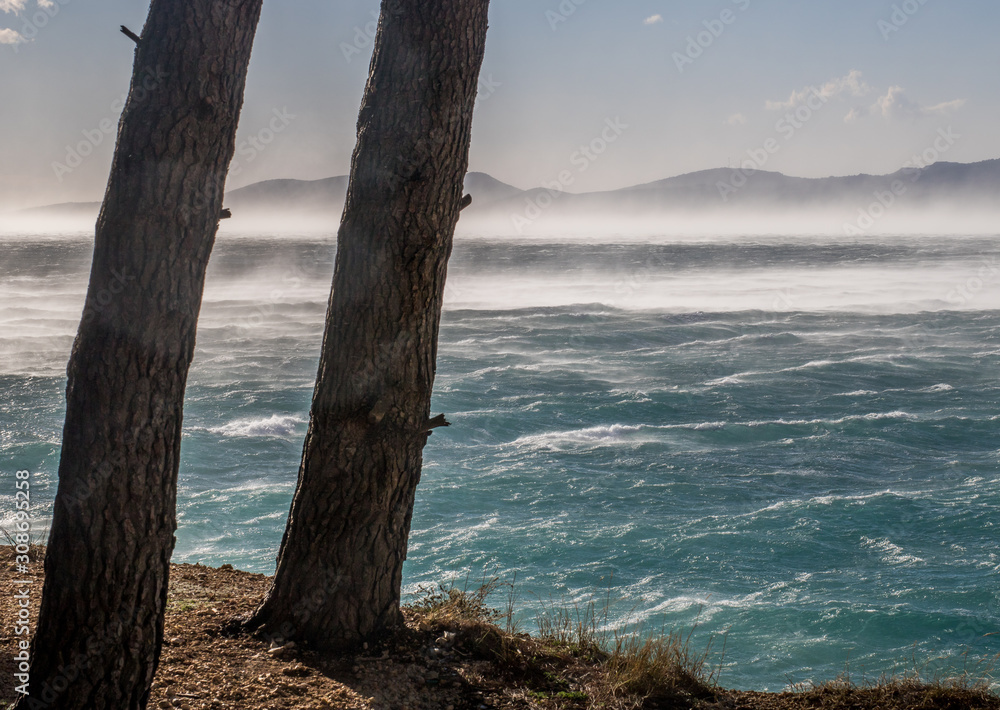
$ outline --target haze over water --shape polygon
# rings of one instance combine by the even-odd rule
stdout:
[[[492,574],[513,580],[529,627],[538,609],[601,598],[611,589],[613,623],[642,622],[648,630],[699,623],[696,642],[728,632],[723,685],[778,690],[790,681],[830,679],[849,665],[855,679],[931,661],[931,668],[962,666],[961,655],[1000,654],[996,512],[1000,503],[1000,249],[993,237],[950,235],[878,238],[748,236],[575,241],[564,238],[527,240],[461,239],[452,258],[433,409],[453,422],[428,441],[404,580],[405,589]],[[316,370],[334,254],[332,235],[273,238],[223,233],[213,255],[187,397],[175,561],[224,564],[270,574],[290,504]],[[0,288],[0,443],[5,461],[0,484],[12,488],[14,469],[31,468],[39,522],[51,511],[62,423],[65,364],[81,312],[92,244],[89,234],[4,236]],[[11,501],[2,498],[4,523],[12,517]]]

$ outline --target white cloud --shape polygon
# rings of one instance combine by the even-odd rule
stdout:
[[[27,8],[29,0],[0,0],[0,11],[7,13],[12,13],[19,14]],[[51,9],[55,7],[55,0],[36,0],[39,8],[46,9]]]
[[[866,95],[874,89],[862,79],[862,72],[858,70],[852,70],[848,75],[830,80],[825,84],[819,87],[806,87],[800,91],[793,91],[787,101],[766,101],[766,109],[771,111],[793,109],[805,102],[811,96],[818,95],[826,101],[846,93],[856,97]]]
[[[927,116],[934,116],[947,115],[961,108],[967,102],[963,99],[953,100],[930,106],[926,106],[909,98],[901,86],[891,86],[884,96],[879,97],[871,107],[870,112],[875,115],[879,115],[888,120],[907,120]]]
[[[861,109],[854,107],[848,113],[844,118],[844,122],[849,123],[854,123],[862,117],[863,113]]]
[[[860,106],[853,106],[844,117],[845,123],[854,123],[868,115],[879,115],[888,120],[909,120],[923,116],[947,115],[962,108],[966,102],[963,98],[934,105],[926,106],[909,98],[901,86],[890,86],[883,95],[880,91],[874,104],[868,107]],[[765,106],[767,110],[774,111],[795,109],[814,96],[821,98],[825,103],[837,97],[862,97],[878,91],[864,80],[861,70],[853,70],[845,76],[833,79],[818,87],[807,87],[801,90],[792,92],[786,101],[766,101]]]
[[[0,11],[7,13],[19,13],[24,10],[27,4],[27,0],[0,0]],[[42,0],[42,2],[46,2],[50,0]]]
[[[14,30],[10,29],[0,29],[0,45],[16,45],[26,41],[24,37]]]
[[[727,122],[730,126],[743,125],[747,123],[747,119],[743,114],[738,112],[728,117]]]
[[[663,17],[659,14],[655,14],[643,20],[643,25],[652,25],[658,23],[663,22]],[[1,3],[4,0],[0,0]]]

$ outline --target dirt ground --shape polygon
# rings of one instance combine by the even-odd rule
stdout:
[[[792,708],[867,709],[939,708],[951,710],[1000,709],[1000,699],[980,693],[967,695],[907,688],[872,690],[829,687],[794,694],[740,692],[715,689],[706,697],[607,697],[593,691],[603,670],[594,660],[558,658],[544,650],[543,643],[526,637],[502,661],[478,651],[466,628],[453,633],[425,622],[416,611],[407,610],[407,627],[378,647],[364,650],[361,655],[338,657],[294,647],[274,647],[266,640],[231,632],[234,622],[249,615],[263,599],[270,578],[237,570],[228,565],[218,568],[181,564],[172,566],[164,648],[149,707],[166,709],[427,710],[500,710],[518,708],[712,708],[731,710],[784,710]],[[13,581],[26,579],[15,570],[10,553],[5,553],[5,590],[0,602],[0,708],[13,701],[15,647]],[[36,562],[31,579],[32,620],[36,619],[42,589],[41,564]]]

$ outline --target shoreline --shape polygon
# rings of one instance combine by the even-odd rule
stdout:
[[[148,707],[168,709],[280,708],[284,710],[504,710],[516,708],[685,708],[709,710],[786,710],[801,708],[897,710],[912,708],[951,710],[1000,710],[1000,699],[974,678],[927,683],[911,675],[859,687],[839,678],[819,686],[781,692],[734,691],[716,685],[707,654],[690,648],[683,636],[618,639],[614,649],[591,631],[594,627],[575,615],[556,616],[534,636],[504,626],[513,610],[495,611],[487,600],[497,585],[470,591],[440,590],[404,608],[406,626],[362,653],[337,656],[288,645],[281,648],[262,639],[228,632],[236,620],[249,616],[266,593],[271,577],[237,570],[226,564],[218,568],[172,563],[163,649]],[[4,678],[0,708],[12,702],[15,646],[13,592],[0,602],[0,671]],[[33,550],[31,621],[36,622],[43,580],[40,550]],[[11,583],[19,577],[8,551],[2,564]]]

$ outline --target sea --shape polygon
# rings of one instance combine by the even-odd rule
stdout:
[[[848,674],[855,683],[916,670],[931,678],[966,672],[991,677],[989,658],[1000,654],[1000,248],[997,237],[958,234],[878,236],[771,235],[501,238],[479,233],[457,239],[450,267],[432,414],[445,413],[452,427],[436,430],[427,444],[403,580],[406,599],[441,584],[474,587],[494,577],[512,586],[519,627],[530,631],[545,614],[585,615],[594,603],[599,628],[608,634],[690,632],[693,651],[712,647],[707,660],[726,687],[773,690]],[[245,235],[222,229],[212,258],[186,400],[174,560],[272,573],[294,487],[318,360],[335,250],[334,234]],[[87,233],[11,233],[0,239],[0,515],[7,528],[13,520],[15,470],[30,470],[35,533],[44,537],[55,490],[64,407],[65,366],[82,308],[93,242]]]

